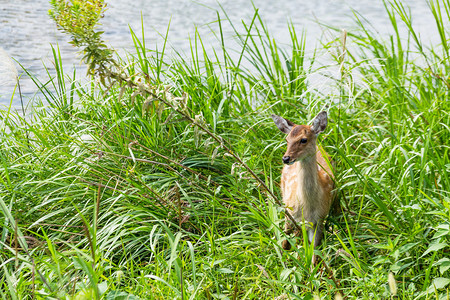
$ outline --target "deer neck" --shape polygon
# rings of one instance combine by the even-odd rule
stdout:
[[[305,203],[310,203],[317,200],[317,196],[319,192],[318,171],[316,156],[315,154],[302,159],[297,162],[298,190],[298,195],[301,202]]]

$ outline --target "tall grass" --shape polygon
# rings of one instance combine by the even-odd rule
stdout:
[[[220,48],[207,52],[201,36],[197,35],[191,40],[191,56],[165,56],[166,42],[161,51],[147,49],[143,38],[131,32],[137,51],[122,62],[132,79],[160,89],[156,93],[189,111],[194,119],[228,144],[231,149],[278,198],[283,138],[268,117],[274,112],[304,124],[321,109],[327,109],[331,120],[321,143],[334,158],[343,214],[327,219],[328,232],[322,246],[314,252],[322,258],[322,264],[311,265],[313,249],[302,240],[290,253],[281,250],[283,210],[256,179],[222,145],[156,98],[143,98],[128,86],[112,84],[106,89],[96,84],[78,86],[62,69],[58,50],[53,51],[58,73],[48,82],[34,81],[46,98],[35,101],[31,118],[23,118],[6,110],[0,110],[0,170],[1,242],[0,292],[3,299],[288,299],[334,298],[338,292],[348,299],[370,298],[443,299],[449,298],[450,167],[448,142],[450,138],[448,25],[450,4],[449,0],[429,2],[442,44],[430,46],[422,43],[403,4],[396,1],[385,4],[395,34],[386,39],[369,30],[356,13],[359,30],[348,33],[343,43],[339,31],[337,40],[323,45],[340,68],[328,95],[324,95],[309,85],[308,76],[325,70],[316,64],[315,55],[306,57],[305,37],[290,24],[291,46],[285,50],[278,46],[256,10],[253,18],[240,29],[231,24],[240,47],[237,58],[224,39],[222,22],[230,22],[225,12],[218,13],[216,34]],[[401,22],[410,30],[407,37],[401,37],[397,28]]]

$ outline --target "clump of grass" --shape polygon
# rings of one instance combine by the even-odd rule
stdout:
[[[395,34],[386,41],[360,23],[360,30],[323,46],[328,50],[342,49],[335,58],[340,70],[329,95],[323,95],[308,85],[308,75],[323,69],[315,66],[315,57],[305,57],[305,34],[300,36],[290,27],[292,44],[289,50],[280,49],[257,13],[235,36],[242,45],[237,59],[227,48],[221,30],[224,19],[218,18],[217,28],[221,54],[207,52],[199,34],[191,41],[191,57],[178,56],[166,58],[164,49],[160,52],[147,49],[143,38],[132,34],[136,49],[122,65],[117,57],[114,69],[120,76],[106,77],[113,72],[100,72],[102,84],[78,85],[60,67],[58,49],[54,51],[58,74],[44,85],[34,78],[46,99],[36,99],[29,121],[8,111],[1,111],[0,184],[0,203],[2,214],[0,289],[3,298],[132,299],[273,299],[401,297],[419,299],[441,298],[447,296],[450,202],[449,117],[448,42],[445,24],[449,18],[449,2],[429,2],[443,44],[432,46],[422,44],[403,5],[399,2],[385,3]],[[312,248],[302,241],[293,252],[281,251],[283,208],[276,203],[283,141],[268,116],[275,113],[303,122],[325,107],[331,118],[329,130],[320,142],[333,155],[343,211],[339,218],[328,218],[327,223],[333,234],[327,234],[322,247],[316,251],[323,263],[311,266]],[[401,37],[397,30],[399,21],[409,26],[410,37]],[[29,131],[30,143],[24,143],[24,138]],[[96,67],[108,68],[97,61]]]

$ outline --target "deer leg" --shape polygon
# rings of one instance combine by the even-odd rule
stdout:
[[[285,217],[285,227],[284,231],[286,235],[288,235],[292,233],[293,231],[293,225],[291,220],[287,217]]]
[[[309,241],[311,244],[314,240],[314,249],[315,249],[320,245],[323,238],[323,221],[319,221],[319,222],[314,224],[312,228],[308,229],[308,235]],[[318,261],[317,258],[315,254],[313,252],[312,260],[312,264],[315,265],[320,261],[320,257]]]
[[[309,229],[308,232],[309,238],[309,242],[312,243],[314,238],[314,248],[317,248],[321,243],[323,236],[323,223],[324,222],[320,221],[318,223],[314,224],[313,228]]]

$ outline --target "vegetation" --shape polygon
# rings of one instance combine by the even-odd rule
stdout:
[[[345,34],[316,50],[328,52],[335,62],[326,68],[305,55],[305,37],[290,26],[291,48],[282,50],[271,37],[257,11],[241,33],[234,25],[241,47],[237,56],[223,37],[222,22],[230,22],[225,12],[219,12],[215,32],[222,48],[207,52],[199,34],[191,40],[191,57],[165,55],[166,42],[160,52],[146,48],[144,36],[132,34],[136,51],[124,60],[114,57],[94,28],[104,10],[103,1],[53,1],[52,16],[60,28],[72,36],[74,44],[83,48],[93,81],[81,86],[62,70],[58,49],[54,50],[57,74],[48,82],[35,81],[45,97],[34,101],[30,117],[24,117],[9,107],[0,111],[0,222],[2,230],[0,237],[0,293],[3,299],[265,299],[358,298],[447,299],[450,295],[450,148],[450,83],[449,40],[450,0],[428,2],[442,43],[431,46],[422,43],[403,4],[396,1],[385,5],[395,33],[386,40],[374,33],[358,14],[354,14],[360,29]],[[282,251],[284,211],[280,204],[279,181],[284,140],[269,117],[272,112],[300,123],[306,123],[321,110],[328,110],[330,122],[320,141],[336,163],[336,178],[343,214],[328,218],[324,244],[315,251],[301,239],[291,252]],[[323,94],[311,85],[310,77],[325,73],[331,86]],[[318,265],[310,265],[313,251],[323,259]],[[399,35],[400,23],[410,29],[407,37]],[[69,20],[79,20],[87,35]],[[84,5],[93,5],[92,15],[87,14]],[[78,12],[86,18],[73,18]]]

